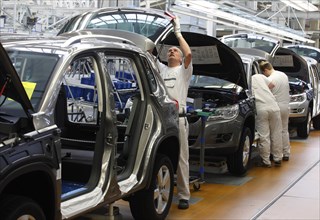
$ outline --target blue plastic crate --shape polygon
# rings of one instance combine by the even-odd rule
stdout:
[[[81,78],[81,84],[90,85],[94,86],[93,85],[95,84],[95,79],[91,77],[92,78],[85,77],[83,78]]]
[[[83,92],[82,88],[77,87],[73,86],[69,86],[69,90],[66,86],[67,97],[69,98],[73,98],[72,97],[76,99],[81,97],[83,96]]]
[[[125,89],[125,85],[124,82],[123,82],[119,80],[115,81],[114,82],[115,88],[118,89]]]
[[[136,79],[135,75],[129,72],[121,71],[116,71],[115,76],[115,78],[122,80],[125,80],[136,81]]]
[[[82,96],[84,100],[89,102],[93,102],[94,96],[94,91],[95,93],[94,89],[83,89],[83,96]]]

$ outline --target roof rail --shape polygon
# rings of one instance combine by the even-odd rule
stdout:
[[[105,41],[110,41],[114,42],[125,43],[130,44],[135,46],[137,45],[133,42],[127,39],[119,37],[112,36],[106,35],[100,35],[94,34],[96,35],[82,35],[74,36],[65,41],[65,42],[62,46],[62,47],[66,47],[79,42],[83,39],[97,39]]]
[[[48,42],[48,39],[40,39],[42,38],[36,39],[29,38],[24,39],[20,38],[22,39],[18,39],[12,38],[14,39],[1,40],[1,43],[4,45],[26,45],[31,44],[35,42],[40,43],[44,43]]]

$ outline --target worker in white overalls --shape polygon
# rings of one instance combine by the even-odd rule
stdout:
[[[260,156],[263,160],[257,165],[264,167],[271,167],[270,155],[271,153],[271,140],[273,140],[273,147],[272,152],[275,166],[281,166],[282,154],[282,137],[281,133],[282,129],[280,113],[280,110],[275,98],[270,89],[272,89],[274,85],[271,82],[265,75],[261,74],[255,74],[252,78],[252,87],[255,98],[256,112],[256,119],[255,123],[257,132],[259,136],[258,147]]]
[[[271,82],[274,86],[271,90],[271,91],[275,97],[277,102],[280,109],[282,126],[282,139],[283,155],[282,159],[285,161],[289,161],[290,151],[290,147],[291,149],[290,142],[289,134],[288,130],[289,116],[290,109],[289,108],[290,97],[289,92],[290,90],[288,76],[284,73],[280,71],[274,70],[273,66],[268,62],[262,62],[260,63],[259,64],[260,68],[264,75],[268,77],[271,81]],[[272,142],[271,144],[271,149],[272,147]]]
[[[183,37],[180,30],[180,24],[177,16],[173,21],[174,31],[180,46],[180,50],[178,47],[173,47],[169,48],[167,55],[168,67],[158,61],[158,64],[161,76],[163,78],[168,91],[171,96],[178,101],[180,109],[179,125],[180,149],[180,157],[177,172],[177,189],[179,202],[178,209],[188,209],[189,207],[190,192],[189,187],[189,155],[188,136],[189,128],[187,120],[184,114],[186,113],[186,102],[188,89],[193,71],[191,49]]]

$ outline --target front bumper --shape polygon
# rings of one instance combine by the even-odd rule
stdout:
[[[310,101],[306,100],[303,102],[289,102],[290,110],[289,118],[306,118],[308,113],[309,102]]]
[[[226,155],[232,152],[236,151],[240,142],[244,120],[240,115],[238,117],[232,120],[207,121],[205,123],[204,136],[203,140],[201,137],[201,133],[202,123],[200,117],[195,123],[189,123],[189,145],[190,149],[200,149],[201,145],[207,150],[218,155]]]

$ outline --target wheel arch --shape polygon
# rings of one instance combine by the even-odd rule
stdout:
[[[153,162],[155,159],[157,154],[160,153],[165,155],[169,157],[173,165],[174,171],[176,171],[178,166],[180,150],[179,141],[177,137],[173,136],[166,138],[163,140],[162,141],[158,147],[156,154],[154,154],[153,157]]]
[[[58,198],[60,198],[57,191],[55,171],[47,165],[42,163],[36,163],[32,164],[29,164],[19,168],[10,173],[1,184],[1,195],[17,195],[26,197],[31,199],[38,203],[41,207],[46,216],[46,220],[52,220],[57,219],[58,214],[57,214],[59,207],[56,206],[59,202]]]
[[[313,111],[314,103],[313,105],[313,100],[314,99],[310,100],[308,107],[310,108],[311,112],[311,118],[313,118]]]
[[[169,135],[171,136],[166,136],[160,139],[155,149],[152,153],[152,155],[150,159],[151,165],[149,168],[148,173],[147,188],[149,188],[151,181],[152,174],[157,154],[162,154],[168,156],[173,166],[174,172],[176,172],[178,166],[180,150],[180,146],[179,138],[175,135]]]
[[[255,131],[255,116],[253,115],[251,115],[247,117],[244,123],[244,127],[248,127],[250,130],[252,135],[252,139],[251,142],[253,142]]]

